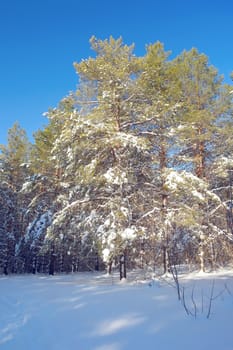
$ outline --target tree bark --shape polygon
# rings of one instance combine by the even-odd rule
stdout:
[[[126,255],[125,253],[121,255],[120,258],[120,280],[122,280],[122,279],[127,277],[126,261]]]
[[[51,251],[50,257],[49,268],[49,275],[54,275],[55,265],[55,257],[54,246],[52,246]]]

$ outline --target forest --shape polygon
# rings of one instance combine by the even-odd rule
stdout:
[[[120,278],[126,277],[127,271],[136,268],[151,268],[167,272],[173,266],[183,265],[203,271],[210,270],[233,263],[233,100],[233,86],[224,82],[224,78],[210,62],[208,57],[194,48],[175,57],[165,50],[161,42],[147,45],[145,55],[140,58],[134,54],[134,45],[125,45],[122,38],[100,40],[93,36],[90,40],[93,56],[73,64],[78,77],[77,90],[70,92],[61,100],[56,108],[50,108],[46,114],[47,125],[34,133],[34,142],[29,142],[26,132],[17,122],[8,131],[8,143],[0,147],[0,274],[23,273],[62,273],[87,271],[119,269]]]

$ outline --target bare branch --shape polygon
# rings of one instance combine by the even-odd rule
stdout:
[[[214,294],[215,280],[213,280],[212,284],[210,297],[209,300],[209,304],[207,316],[206,316],[208,320],[210,317],[212,305],[212,303],[214,299],[213,294]]]
[[[188,315],[192,314],[188,309],[186,305],[185,296],[185,289],[186,288],[182,287],[182,304],[185,310],[187,315]]]
[[[197,314],[197,307],[194,297],[194,292],[195,286],[194,284],[192,291],[191,298],[194,308],[194,316],[196,320]]]

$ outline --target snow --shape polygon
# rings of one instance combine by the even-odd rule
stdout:
[[[186,171],[178,171],[171,169],[166,169],[165,174],[165,183],[167,188],[171,191],[175,193],[179,193],[179,191],[186,191],[190,193],[193,197],[201,202],[205,202],[208,198],[217,203],[222,203],[218,195],[209,190],[208,189],[208,184],[204,180],[199,178],[191,173]]]
[[[119,143],[124,147],[126,148],[131,147],[135,147],[139,150],[141,150],[145,149],[145,144],[143,139],[131,134],[126,133],[121,131],[116,133],[115,134],[111,141],[111,143],[113,139]]]
[[[123,183],[127,183],[128,181],[127,177],[126,172],[122,171],[118,171],[120,170],[116,168],[109,168],[105,174],[104,175],[105,178],[107,182],[111,184],[122,185]]]
[[[23,185],[20,192],[22,193],[26,193],[30,191],[32,188],[32,182],[30,181],[26,181]]]
[[[103,259],[103,261],[107,262],[109,259],[111,251],[107,248],[106,248],[102,250],[104,251],[102,253]]]
[[[166,185],[169,189],[173,191],[177,191],[180,187],[187,187],[191,190],[192,190],[193,195],[202,200],[204,199],[201,193],[197,192],[196,188],[200,189],[201,190],[206,190],[207,186],[205,182],[196,176],[189,172],[185,171],[179,171],[181,172],[171,169],[167,169],[166,174],[165,172]]]
[[[129,227],[123,230],[122,234],[121,232],[121,237],[126,240],[132,240],[136,238],[136,231],[137,231],[135,226],[130,226],[132,227]]]
[[[118,280],[118,275],[109,276],[103,273],[79,273],[72,275],[57,275],[53,276],[39,275],[33,276],[29,275],[0,277],[0,346],[2,350],[23,350],[27,349],[36,350],[46,349],[55,350],[124,350],[151,349],[168,350],[172,349],[207,350],[233,350],[233,342],[232,324],[233,318],[233,270],[225,270],[214,273],[201,273],[183,274],[180,278],[180,284],[185,292],[185,301],[187,308],[193,315],[187,315],[183,306],[178,300],[176,290],[170,275],[157,279],[134,272],[130,273],[128,279],[121,284]],[[210,317],[207,318],[212,288],[213,294]]]
[[[229,172],[233,167],[233,159],[224,157],[225,156],[220,156],[213,164],[214,169],[215,173],[215,175],[225,178],[228,178],[229,176]]]
[[[34,245],[36,239],[40,238],[40,237],[44,232],[47,226],[51,224],[51,221],[52,215],[51,211],[48,211],[44,213],[35,218],[33,222],[29,224],[25,236],[25,240],[26,242],[31,239],[33,238],[33,242],[32,245]]]

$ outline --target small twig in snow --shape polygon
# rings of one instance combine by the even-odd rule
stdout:
[[[194,298],[194,294],[195,284],[192,289],[191,299],[194,307],[194,316],[196,319],[197,315],[197,306]]]
[[[212,305],[212,301],[214,300],[213,293],[214,295],[215,280],[213,280],[212,284],[210,297],[209,302],[208,312],[206,317],[207,317],[208,320],[210,317]]]

